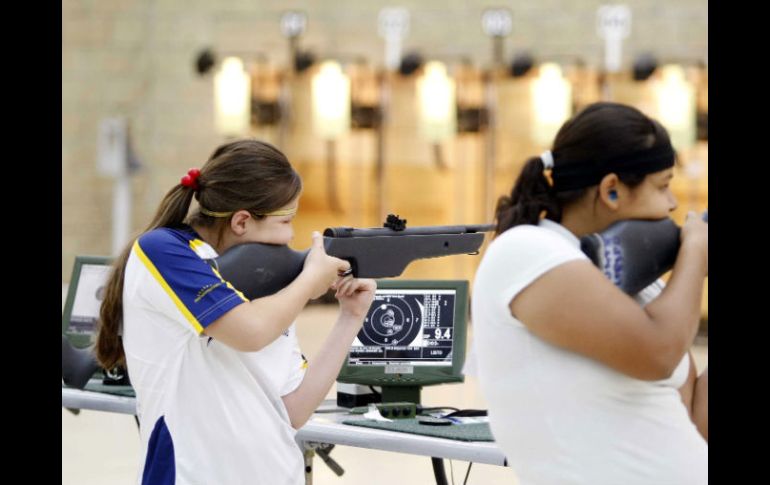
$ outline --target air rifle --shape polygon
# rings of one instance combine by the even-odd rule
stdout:
[[[461,254],[477,254],[484,239],[484,232],[495,230],[493,225],[426,226],[406,228],[406,221],[390,214],[383,227],[360,229],[348,227],[327,228],[323,233],[325,253],[350,262],[352,275],[358,278],[383,278],[399,276],[413,260]],[[207,260],[222,276],[250,300],[273,294],[290,284],[302,271],[309,250],[297,251],[285,245],[275,245],[259,243],[245,243],[233,247],[217,258]]]

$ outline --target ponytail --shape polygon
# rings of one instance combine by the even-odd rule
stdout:
[[[125,269],[134,241],[132,240],[122,251],[114,263],[106,286],[105,297],[101,305],[95,349],[97,361],[106,369],[112,369],[117,365],[125,366],[125,355],[120,330],[123,314],[123,294]],[[179,184],[168,192],[161,203],[150,225],[146,228],[145,232],[161,227],[176,227],[182,224],[187,215],[194,191]]]
[[[496,236],[516,225],[525,224],[537,225],[544,211],[548,217],[557,221],[560,219],[561,211],[551,184],[545,174],[543,162],[540,157],[531,157],[524,165],[509,196],[501,196],[498,201],[495,212],[496,226]]]

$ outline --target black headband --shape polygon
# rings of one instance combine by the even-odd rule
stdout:
[[[674,165],[675,153],[671,145],[667,143],[662,145],[602,160],[593,159],[574,161],[559,160],[558,153],[554,153],[555,164],[552,170],[552,177],[554,189],[558,192],[579,189],[596,185],[609,173],[645,175],[669,168]]]

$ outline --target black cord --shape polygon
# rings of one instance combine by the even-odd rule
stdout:
[[[463,410],[458,410],[452,413],[445,416],[446,417],[476,417],[487,416],[487,410],[469,409],[465,409]]]
[[[468,480],[469,475],[473,462],[470,462],[468,468],[466,472],[465,478],[463,484],[464,485],[466,485]]]
[[[379,398],[381,395],[382,394],[375,389],[374,390],[374,386],[370,385],[369,384],[369,388],[375,396]]]
[[[418,414],[427,411],[444,410],[448,409],[450,410],[459,411],[459,409],[454,407],[445,406],[433,407],[423,407],[418,405],[416,410]]]

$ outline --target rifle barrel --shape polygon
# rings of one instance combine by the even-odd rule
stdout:
[[[398,231],[388,228],[370,228],[360,229],[349,227],[338,227],[325,229],[323,236],[328,237],[341,238],[356,237],[406,236],[423,235],[460,234],[494,231],[495,226],[490,224],[478,224],[476,225],[431,226],[417,226]]]

